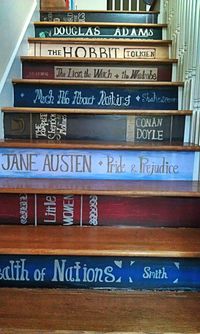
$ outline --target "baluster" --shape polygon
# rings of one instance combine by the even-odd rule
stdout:
[[[128,5],[128,10],[131,11],[131,0],[129,0]]]
[[[140,0],[137,0],[136,11],[140,11]]]
[[[112,10],[115,10],[115,0],[112,0]]]

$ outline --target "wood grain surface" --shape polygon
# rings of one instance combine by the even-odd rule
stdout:
[[[69,22],[41,21],[37,21],[39,22],[34,22],[34,25],[37,26],[43,27],[48,26],[79,26],[88,27],[92,26],[96,27],[98,24],[98,27],[122,27],[127,26],[125,27],[130,27],[153,28],[166,28],[167,26],[167,24],[154,23],[133,23],[107,22]]]
[[[153,65],[166,64],[170,64],[177,63],[179,59],[172,59],[174,58],[168,59],[131,59],[133,60],[127,59],[110,59],[104,58],[98,59],[100,58],[94,58],[92,61],[92,64],[101,64],[101,65],[105,63],[113,64],[117,63],[125,65],[129,64],[133,66],[136,65],[146,65],[148,64]],[[22,62],[36,62],[55,63],[59,63],[63,62],[68,63],[80,63],[78,62],[85,63],[91,63],[88,59],[84,58],[78,58],[78,59],[62,57],[42,56],[21,56],[20,58]]]
[[[96,150],[100,149],[105,150],[132,150],[136,151],[140,150],[145,151],[179,151],[196,152],[200,151],[200,146],[191,144],[178,145],[176,144],[163,144],[151,142],[146,144],[141,143],[121,142],[107,142],[89,141],[85,142],[77,140],[73,140],[61,142],[44,140],[43,141],[37,140],[25,140],[0,140],[0,148],[35,148],[40,149],[44,148],[49,149],[92,149]]]
[[[5,289],[1,289],[0,320],[1,333],[6,334],[15,333],[25,334],[29,333],[36,334],[49,333],[70,333],[71,330],[73,334],[96,333],[107,333],[114,332],[118,333],[147,334],[179,334],[195,334],[200,333],[200,293],[181,293],[159,292],[154,293],[140,292],[131,292],[125,291],[121,292],[81,291],[37,289],[33,290],[25,289]]]
[[[98,80],[98,81],[93,80],[88,82],[88,80],[69,80],[66,85],[70,85],[93,86],[98,86],[96,87],[103,86],[109,86],[113,88],[113,86],[119,87],[120,86],[137,87],[141,86],[142,88],[145,87],[179,87],[184,85],[184,83],[182,82],[172,82],[167,81],[159,82],[160,81],[154,82],[150,82],[132,81],[134,82],[126,81],[102,81]],[[36,79],[13,79],[12,82],[14,84],[28,84],[26,85],[32,84],[57,85],[63,85],[63,80],[48,80],[44,79],[40,80]]]
[[[57,8],[55,8],[55,2],[53,8],[49,8],[45,7],[45,8],[40,10],[41,13],[46,12],[49,10],[52,13],[60,13],[58,12],[65,13],[72,13],[76,14],[78,12],[85,13],[89,12],[94,13],[122,13],[122,11],[118,10],[113,10],[115,11],[109,10],[80,10],[71,10],[63,9],[61,10]],[[158,14],[161,12],[157,11],[134,11],[134,10],[130,12],[130,11],[123,10],[123,13],[132,14]],[[55,1],[53,0],[46,0],[47,1]],[[46,1],[44,0],[42,0],[42,1]]]
[[[116,115],[114,114],[123,115],[136,115],[147,116],[151,115],[155,116],[166,115],[164,116],[174,115],[178,116],[185,115],[192,115],[192,110],[138,110],[116,109],[74,109],[68,108],[70,109],[60,108],[40,108],[20,107],[2,107],[2,111],[8,113],[17,113],[15,112],[23,113],[56,113],[77,114],[91,114]]]
[[[192,228],[181,228],[177,229],[171,228],[158,228],[108,227],[72,227],[68,228],[61,226],[56,227],[38,226],[0,226],[0,254],[55,255],[113,256],[170,257],[175,257],[180,258],[184,257],[191,258],[196,258],[200,257],[200,229]]]
[[[129,181],[119,180],[90,180],[56,179],[50,179],[6,178],[0,178],[0,193],[9,193],[50,194],[62,194],[85,195],[108,195],[119,196],[117,195],[126,196],[152,196],[156,197],[163,196],[171,196],[175,197],[179,196],[186,197],[200,197],[200,182],[196,181],[135,181],[127,180]]]
[[[139,45],[144,46],[144,47],[148,45],[153,46],[167,46],[172,44],[172,40],[146,40],[136,39],[132,40],[120,39],[111,39],[113,38],[107,39],[102,39],[102,40],[93,38],[95,39],[92,39],[92,45],[95,44],[100,45],[98,44],[105,45],[103,44],[114,45],[112,44],[119,45],[128,45],[132,46]],[[29,36],[28,41],[32,43],[39,42],[45,44],[54,43],[52,44],[66,43],[75,44],[80,43],[85,45],[89,44],[91,47],[91,39],[87,38],[78,38],[74,39],[70,38],[38,38],[30,37]]]

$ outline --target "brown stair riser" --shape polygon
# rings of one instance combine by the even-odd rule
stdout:
[[[199,219],[200,213],[200,198],[176,197],[148,197],[144,195],[142,197],[138,197],[95,195],[59,195],[51,194],[51,189],[49,189],[49,194],[44,195],[30,194],[0,194],[0,224],[11,225],[38,225],[53,226],[62,225],[66,227],[77,226],[109,226],[156,227],[200,227]],[[9,210],[12,206],[12,212]]]
[[[116,64],[106,63],[102,64],[98,63],[82,63],[77,61],[77,63],[63,62],[42,62],[35,59],[35,62],[26,60],[22,62],[23,68],[22,67],[23,75],[22,73],[24,79],[48,79],[71,80],[82,80],[86,79],[90,81],[95,80],[101,80],[132,81],[152,81],[150,82],[159,81],[171,81],[172,77],[172,64],[168,64],[156,65],[152,63],[143,65],[137,64],[124,64],[123,68],[121,63]]]

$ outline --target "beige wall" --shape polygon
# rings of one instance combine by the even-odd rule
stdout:
[[[66,5],[65,0],[41,0],[41,9],[48,8],[66,8]]]
[[[80,9],[85,10],[83,9],[90,10],[106,10],[107,6],[107,0],[74,0],[76,9]],[[65,8],[65,0],[41,0],[41,9],[48,8],[55,8],[60,9]]]
[[[107,8],[107,0],[75,0],[76,6],[77,4],[77,9],[96,10],[106,10]]]

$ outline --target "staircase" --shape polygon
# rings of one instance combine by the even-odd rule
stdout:
[[[0,245],[0,333],[149,333],[200,333],[200,234],[199,225],[200,203],[199,168],[200,146],[184,142],[185,131],[192,116],[192,110],[183,109],[180,104],[184,83],[175,79],[177,60],[171,57],[171,40],[165,39],[167,24],[158,24],[158,12],[64,11],[52,10],[41,10],[41,22],[35,22],[35,38],[29,38],[29,56],[21,55],[22,69],[22,78],[13,78],[14,103],[12,107],[4,107],[4,139],[0,143],[1,174],[0,185],[1,208]]]

